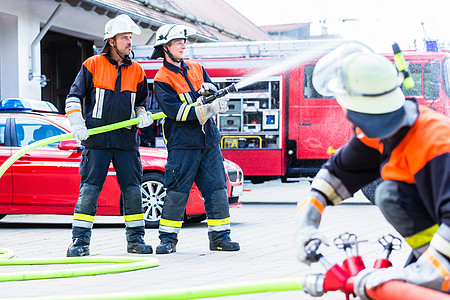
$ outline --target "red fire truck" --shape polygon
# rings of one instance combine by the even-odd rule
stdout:
[[[306,61],[241,88],[237,92],[229,94],[229,109],[227,113],[218,115],[216,120],[222,136],[221,145],[224,157],[237,163],[243,169],[246,179],[251,179],[254,183],[278,177],[284,180],[290,177],[314,176],[322,164],[340,147],[348,141],[352,133],[352,128],[335,99],[324,97],[316,92],[312,84],[312,72],[319,57],[311,57]],[[285,57],[315,48],[324,48],[334,41],[326,40],[310,40],[306,41],[291,41],[190,44],[185,52],[185,56],[199,62],[203,65],[214,82],[221,88],[238,82],[275,64],[280,64]],[[420,103],[430,107],[446,115],[450,115],[450,79],[449,72],[450,64],[448,52],[431,52],[423,53],[403,51],[409,70],[415,83],[415,87],[404,91],[406,96],[416,97]],[[147,60],[152,52],[152,47],[136,47],[136,58],[145,69],[151,90],[154,76],[163,62]],[[393,54],[385,55],[393,61]]]

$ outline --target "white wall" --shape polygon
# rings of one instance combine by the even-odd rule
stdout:
[[[0,99],[8,97],[18,97],[34,99],[41,99],[41,87],[38,79],[28,81],[28,75],[30,67],[31,44],[57,7],[59,3],[53,0],[1,0],[0,13]],[[107,16],[101,16],[92,11],[88,12],[78,7],[72,7],[66,3],[62,3],[62,8],[58,14],[50,30],[94,41],[95,46],[101,46],[103,36],[104,26],[109,19]],[[141,35],[134,37],[134,45],[145,45],[153,31],[146,29]],[[40,44],[35,49],[36,66],[35,64],[36,75],[40,75]]]
[[[17,64],[18,60],[18,49],[19,45],[17,36],[18,28],[18,17],[0,13],[0,99],[14,97],[18,97],[19,93],[19,77]]]

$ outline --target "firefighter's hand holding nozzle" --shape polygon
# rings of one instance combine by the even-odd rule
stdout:
[[[310,242],[314,241],[319,244],[323,243],[328,246],[329,245],[327,239],[322,234],[317,231],[321,220],[321,216],[326,203],[325,199],[319,192],[311,191],[306,199],[298,202],[295,220],[295,241],[297,252],[297,259],[301,262],[309,265],[313,262],[308,250]]]
[[[203,84],[202,82],[201,89],[197,92],[201,95],[204,96],[208,96],[213,94],[218,91],[217,90],[216,86],[213,84],[208,82],[204,82]]]

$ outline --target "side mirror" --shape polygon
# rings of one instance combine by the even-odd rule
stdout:
[[[64,140],[59,142],[58,147],[61,150],[82,150],[84,147],[81,146],[76,140],[72,139],[68,140]]]

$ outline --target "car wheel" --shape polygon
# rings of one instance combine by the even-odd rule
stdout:
[[[378,178],[378,179],[372,182],[361,189],[365,197],[373,204],[375,204],[375,193],[376,189],[378,186],[383,180],[380,178]]]
[[[158,228],[166,195],[166,190],[164,187],[164,175],[160,173],[147,173],[143,175],[141,187],[141,192],[143,204],[145,225],[149,228]]]

